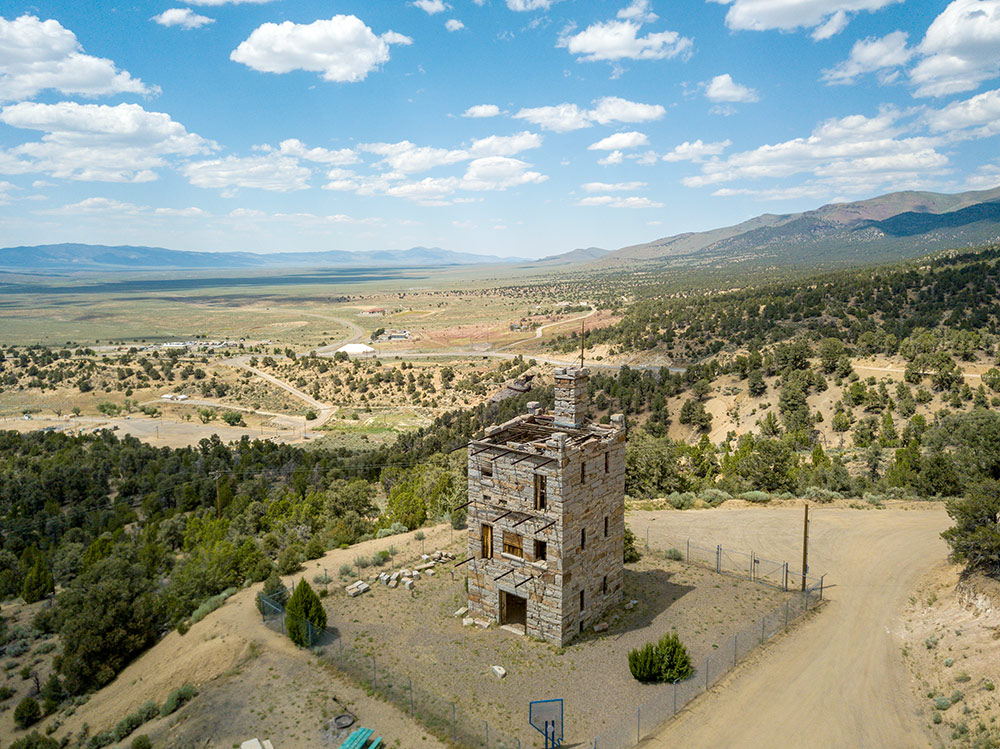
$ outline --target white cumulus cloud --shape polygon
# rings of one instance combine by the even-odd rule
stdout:
[[[486,118],[498,116],[501,112],[499,106],[492,104],[482,104],[469,107],[461,116],[468,118]]]
[[[732,144],[728,138],[724,141],[704,143],[700,138],[692,142],[686,141],[677,146],[662,157],[663,161],[670,162],[690,161],[695,162],[702,162],[706,157],[719,155]]]
[[[862,11],[875,11],[904,0],[708,0],[717,3],[730,6],[726,15],[726,26],[734,30],[776,30],[791,31],[803,28],[813,30],[813,38],[818,40],[825,39],[843,30],[849,21],[852,14]]]
[[[328,20],[318,20],[310,24],[297,24],[287,21],[280,24],[266,23],[260,26],[229,55],[231,59],[261,72],[286,73],[295,70],[321,72],[324,80],[340,82],[357,82],[365,79],[368,74],[390,59],[390,44],[410,45],[413,39],[392,31],[377,35],[357,17],[352,15],[337,15]]]
[[[932,131],[954,133],[960,137],[988,137],[1000,133],[1000,89],[995,89],[974,96],[969,99],[953,102],[942,109],[931,111],[926,114],[926,119]]]
[[[600,140],[588,146],[588,150],[596,150],[615,151],[648,145],[648,137],[643,133],[636,131],[615,133]]]
[[[665,116],[667,110],[661,105],[652,105],[630,101],[619,97],[610,96],[594,101],[595,107],[588,112],[587,118],[603,125],[613,122],[634,123],[659,120]]]
[[[459,31],[465,28],[463,22],[457,19],[450,19],[445,23],[445,27],[448,31],[453,32]]]
[[[705,87],[705,97],[714,102],[749,103],[760,101],[756,90],[734,82],[730,74],[721,74],[713,78]]]
[[[548,10],[554,4],[561,0],[506,0],[506,4],[509,9],[513,11],[522,12],[540,10]],[[477,5],[482,5],[481,0],[475,0]]]
[[[0,109],[0,121],[12,127],[44,132],[41,140],[21,144],[0,153],[0,172],[13,173],[39,172],[62,178],[85,181],[143,182],[157,179],[155,169],[167,165],[166,156],[188,157],[211,152],[217,148],[216,144],[193,133],[164,113],[147,111],[137,104],[100,105],[63,102],[52,104],[23,102]]]
[[[341,166],[354,164],[359,162],[360,158],[354,150],[348,148],[333,150],[318,147],[310,148],[297,139],[286,139],[280,143],[277,150],[280,154],[318,163],[334,166]],[[271,150],[269,147],[263,150]]]
[[[847,60],[832,68],[824,71],[822,79],[829,84],[852,84],[861,76],[868,73],[883,71],[882,82],[888,82],[892,77],[887,71],[906,65],[914,53],[907,45],[908,37],[906,32],[896,31],[882,37],[869,37],[858,41],[854,44]]]
[[[450,6],[443,2],[443,0],[414,0],[412,5],[432,15],[446,11]]]
[[[571,103],[565,102],[557,105],[522,109],[513,117],[526,120],[546,129],[558,132],[567,132],[592,126],[595,122],[604,125],[614,122],[631,123],[654,121],[665,117],[666,109],[661,105],[654,105],[635,102],[619,97],[611,96],[592,101],[594,107],[588,110]]]
[[[673,31],[651,32],[645,35],[639,35],[643,24],[641,20],[615,20],[595,23],[577,33],[565,33],[558,38],[557,47],[566,48],[570,54],[579,56],[579,61],[615,61],[623,59],[643,60],[664,59],[690,56],[694,41]]]
[[[632,182],[613,183],[597,182],[592,182],[586,183],[581,186],[584,191],[588,193],[601,192],[631,192],[646,187],[648,183],[642,182],[634,181]]]
[[[183,172],[192,185],[203,188],[228,189],[233,188],[255,188],[269,191],[284,192],[307,189],[311,173],[309,169],[300,165],[297,159],[275,153],[262,156],[241,157],[229,156],[224,158],[191,162],[184,166]]]
[[[563,103],[558,105],[521,109],[514,117],[518,119],[522,119],[554,132],[566,132],[589,127],[590,123],[587,112],[574,104]]]
[[[194,13],[190,8],[171,8],[151,18],[155,22],[166,27],[179,26],[185,29],[195,29],[209,24],[214,23],[215,19]]]
[[[983,82],[1000,75],[1000,0],[953,0],[931,24],[917,50],[922,57],[910,73],[911,82],[916,86],[916,96],[939,97],[955,93],[974,90]]]
[[[653,201],[647,197],[633,196],[624,197],[604,195],[605,196],[589,196],[581,199],[576,205],[586,207],[594,207],[599,206],[617,208],[658,208],[664,205],[659,202]]]
[[[10,21],[0,16],[0,102],[29,99],[46,90],[92,97],[124,93],[147,94],[156,93],[158,89],[147,85],[127,72],[118,70],[113,61],[85,54],[74,33],[55,20],[42,21],[35,16],[23,15]]]

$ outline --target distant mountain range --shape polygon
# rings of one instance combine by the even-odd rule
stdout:
[[[889,261],[919,256],[935,250],[976,246],[1000,240],[1000,187],[991,190],[950,194],[910,191],[893,193],[858,202],[830,204],[811,211],[786,215],[764,214],[733,226],[702,232],[679,234],[611,251],[595,247],[581,248],[536,260],[482,255],[421,247],[399,250],[256,253],[246,252],[190,252],[151,247],[60,244],[0,249],[0,270],[49,273],[152,270],[232,270],[237,269],[423,267],[514,264],[550,267],[598,268],[644,265],[679,267],[718,267],[740,262],[761,266],[798,266],[819,267]]]
[[[630,264],[653,261],[677,266],[718,264],[752,260],[777,265],[827,265],[858,261],[878,261],[913,257],[939,249],[979,245],[1000,239],[1000,187],[992,190],[949,194],[910,191],[893,193],[858,202],[832,204],[802,213],[781,215],[765,214],[736,225],[704,232],[680,234],[622,248],[597,260],[597,266]]]
[[[119,271],[153,269],[190,270],[203,270],[347,267],[421,267],[532,262],[523,258],[505,258],[456,252],[435,248],[417,247],[405,250],[390,250],[363,252],[340,251],[261,253],[239,252],[192,252],[140,246],[110,246],[66,243],[62,244],[13,247],[0,250],[0,270],[69,272],[78,271]]]

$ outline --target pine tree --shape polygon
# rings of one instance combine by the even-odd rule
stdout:
[[[54,591],[54,583],[51,573],[43,559],[39,557],[35,561],[25,578],[22,590],[22,597],[27,605],[35,603]]]
[[[310,644],[309,627],[307,623],[311,624],[313,629],[323,629],[326,625],[326,613],[318,596],[313,590],[304,577],[299,583],[287,603],[285,620],[288,637],[299,646],[306,646]]]

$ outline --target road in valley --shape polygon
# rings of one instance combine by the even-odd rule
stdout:
[[[939,534],[951,524],[941,503],[913,504],[881,510],[811,507],[810,574],[826,574],[828,604],[825,608],[752,657],[639,747],[929,747],[929,737],[922,729],[901,655],[900,612],[920,576],[945,557],[948,549]],[[651,546],[682,548],[687,536],[703,545],[721,544],[778,560],[801,560],[802,507],[706,511],[631,513],[628,523],[642,541],[648,529]]]

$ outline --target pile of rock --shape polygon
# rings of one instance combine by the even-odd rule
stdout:
[[[391,572],[383,572],[372,578],[373,582],[378,582],[392,589],[401,586],[408,590],[414,590],[415,582],[420,580],[423,576],[431,577],[435,575],[435,567],[439,564],[456,559],[452,552],[436,550],[431,554],[421,554],[422,562],[411,569],[405,568]]]
[[[355,597],[371,590],[370,585],[362,580],[359,580],[345,587],[346,594],[350,597]]]

